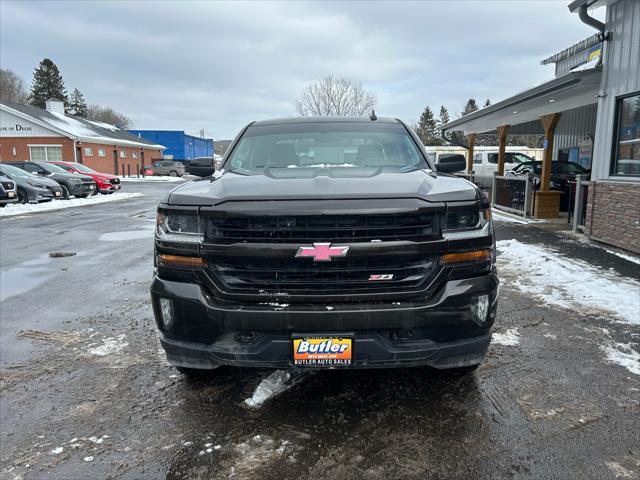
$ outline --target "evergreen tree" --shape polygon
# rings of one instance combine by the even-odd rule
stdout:
[[[468,114],[478,110],[479,108],[477,104],[475,99],[471,98],[470,98],[466,104],[462,113],[461,116],[464,116]]]
[[[441,106],[440,110],[439,119],[440,125],[442,125],[447,124],[450,120],[449,114],[448,111],[445,106]]]
[[[45,102],[49,99],[56,99],[64,102],[66,108],[68,101],[67,94],[62,76],[54,62],[45,57],[34,71],[30,97],[30,104],[41,108],[45,108]]]
[[[428,105],[423,111],[419,119],[417,129],[417,133],[424,145],[441,145],[441,140],[438,131],[437,123],[434,114]]]
[[[491,105],[491,103],[490,99],[487,98],[483,107],[484,108],[485,108]]]
[[[86,118],[88,113],[88,107],[86,102],[81,92],[76,88],[72,93],[69,99],[69,103],[67,113],[74,115],[79,117]]]

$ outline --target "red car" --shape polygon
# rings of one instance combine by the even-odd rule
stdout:
[[[116,176],[109,174],[97,172],[93,170],[85,165],[75,162],[69,162],[57,161],[55,162],[50,162],[70,172],[83,174],[92,177],[96,183],[97,187],[96,193],[99,192],[102,194],[110,194],[120,189],[121,188],[120,179]]]

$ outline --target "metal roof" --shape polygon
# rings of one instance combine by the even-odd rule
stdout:
[[[84,118],[68,115],[57,114],[34,106],[7,102],[2,102],[0,105],[4,110],[22,117],[26,117],[48,128],[70,137],[97,143],[104,143],[129,146],[151,147],[161,149],[166,147],[132,135],[123,130],[106,128]]]
[[[601,65],[597,67],[580,71],[576,71],[534,87],[487,107],[471,113],[442,126],[442,131],[462,131],[466,134],[471,133],[482,133],[493,132],[498,126],[505,125],[513,126],[527,124],[533,127],[538,124],[539,117],[547,114],[562,112],[596,103],[601,77]]]
[[[570,57],[597,44],[601,43],[600,34],[595,34],[549,57],[541,61],[541,64],[544,65],[557,62]]]

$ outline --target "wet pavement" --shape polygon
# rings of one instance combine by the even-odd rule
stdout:
[[[640,375],[609,361],[602,347],[608,342],[631,345],[639,351],[640,329],[604,312],[554,306],[512,288],[526,272],[504,271],[495,341],[485,364],[471,377],[454,378],[430,369],[296,372],[282,393],[251,409],[245,402],[272,370],[220,368],[204,379],[187,380],[166,363],[158,342],[147,295],[152,271],[152,238],[155,205],[169,185],[137,184],[126,189],[143,192],[146,196],[112,203],[0,220],[1,263],[0,346],[0,479],[80,479],[357,478],[375,479],[434,478],[640,478]],[[497,222],[497,238],[554,246],[561,253],[575,256],[627,276],[639,278],[639,266],[574,239],[520,224]],[[49,252],[76,252],[75,256],[51,258]]]

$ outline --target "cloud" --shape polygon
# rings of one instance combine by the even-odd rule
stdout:
[[[444,1],[404,2],[204,2],[200,1],[126,2],[25,2],[0,1],[0,64],[30,81],[33,69],[43,57],[51,58],[59,65],[68,89],[79,88],[90,103],[109,105],[131,117],[137,128],[177,129],[197,132],[202,128],[218,138],[231,138],[249,120],[294,115],[294,102],[303,86],[327,74],[345,75],[379,94],[378,113],[408,119],[417,118],[424,107],[446,105],[454,115],[461,111],[467,98],[498,100],[553,76],[552,68],[539,66],[539,61],[594,32],[567,10],[567,2]]]

